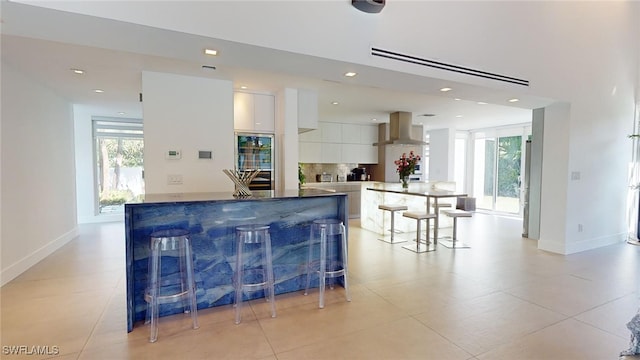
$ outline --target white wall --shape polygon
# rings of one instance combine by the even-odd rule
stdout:
[[[286,88],[279,91],[276,97],[276,149],[278,153],[278,162],[276,165],[277,173],[278,189],[287,190],[298,188],[298,164],[299,160],[298,147],[298,90],[289,88]]]
[[[429,181],[454,181],[454,167],[455,145],[455,129],[438,129],[428,131],[429,137]]]
[[[152,72],[142,72],[144,132],[145,149],[144,156],[146,194],[165,193],[228,191],[233,191],[234,187],[232,182],[221,170],[234,168],[233,90],[231,81],[175,75]],[[169,150],[181,150],[182,158],[178,160],[166,160],[165,153]],[[168,185],[167,180],[169,175],[182,175],[183,185]],[[203,160],[197,158],[199,150],[213,151],[214,160]]]
[[[13,70],[9,63],[2,62],[2,120],[1,165],[2,169],[1,196],[2,215],[1,222],[1,284],[5,284],[60,247],[77,235],[75,203],[75,182],[72,105],[49,89],[26,76]]]
[[[78,223],[87,223],[99,221],[99,217],[95,215],[97,211],[95,189],[95,173],[93,163],[93,157],[94,151],[92,141],[93,137],[92,132],[92,113],[86,107],[79,105],[73,105],[74,127],[75,167],[77,176],[76,181],[77,209]],[[120,214],[121,220],[124,215]]]

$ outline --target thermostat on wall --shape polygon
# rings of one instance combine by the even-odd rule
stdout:
[[[181,151],[179,150],[167,150],[165,156],[166,159],[173,160],[181,159]]]

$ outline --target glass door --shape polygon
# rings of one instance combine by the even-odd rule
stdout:
[[[144,145],[141,120],[133,119],[120,119],[94,118],[93,127],[95,146],[95,157],[96,167],[98,210],[98,214],[113,213],[124,213],[124,203],[139,201],[144,194],[143,163],[143,155]]]
[[[489,137],[480,135],[475,138],[474,159],[474,194],[478,208],[507,213],[521,214],[521,180],[523,145],[523,135]]]

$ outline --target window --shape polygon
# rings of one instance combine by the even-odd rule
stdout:
[[[98,118],[93,117],[93,124],[94,147],[96,169],[98,210],[99,214],[123,212],[125,203],[139,201],[144,193],[143,166],[143,152],[144,148],[142,119]]]

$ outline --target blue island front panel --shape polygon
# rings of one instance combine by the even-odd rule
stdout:
[[[152,232],[170,228],[189,229],[193,249],[198,309],[234,303],[233,275],[236,256],[235,227],[244,224],[270,224],[276,294],[302,290],[306,285],[306,266],[308,254],[310,227],[313,220],[331,218],[342,219],[348,226],[347,199],[345,194],[335,194],[331,196],[191,202],[179,203],[126,204],[125,209],[125,224],[126,230],[128,331],[132,331],[134,323],[145,319],[146,307],[144,296],[147,280],[149,248],[149,237]],[[183,312],[182,303],[173,303],[160,306],[160,317]],[[176,258],[162,258],[163,273],[178,270]],[[260,291],[249,295],[252,299],[263,295]]]

